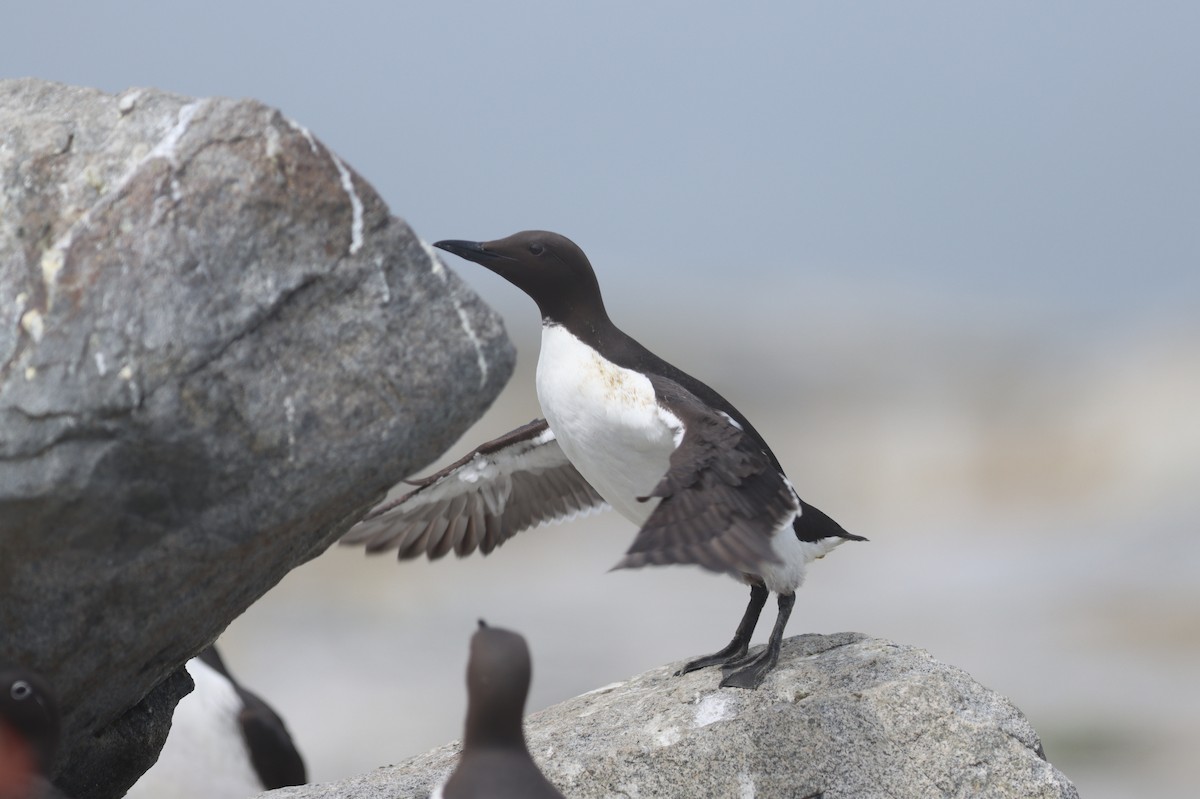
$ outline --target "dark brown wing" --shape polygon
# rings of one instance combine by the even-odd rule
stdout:
[[[198,659],[225,677],[233,686],[243,703],[238,719],[252,764],[265,788],[269,790],[283,787],[303,785],[307,782],[306,766],[282,719],[262,698],[240,685],[229,672],[215,645],[211,645],[197,655]]]
[[[452,551],[461,557],[478,550],[486,554],[520,531],[549,522],[563,520],[608,506],[567,459],[545,420],[537,420],[482,445],[460,460],[433,475],[414,482],[419,487],[399,498],[379,505],[343,536],[342,545],[363,545],[372,553],[396,549],[401,560],[425,555],[434,560]]]
[[[671,457],[667,473],[649,496],[662,498],[660,503],[642,527],[626,555],[614,568],[632,568],[646,565],[695,564],[716,572],[757,574],[764,563],[780,561],[770,545],[774,534],[794,517],[800,505],[797,496],[761,444],[728,415],[710,407],[680,385],[666,378],[651,376],[659,405],[678,419],[683,428],[683,435]]]
[[[266,790],[292,786],[304,785],[307,781],[306,767],[303,760],[282,720],[266,702],[253,693],[239,686],[238,691],[244,706],[238,717],[253,765]]]

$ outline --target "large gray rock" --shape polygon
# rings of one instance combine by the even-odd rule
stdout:
[[[189,98],[141,88],[117,95],[34,80],[5,80],[0,92],[0,657],[41,670],[57,687],[66,714],[64,745],[56,772],[61,785],[79,797],[117,796],[155,758],[174,703],[191,685],[177,668],[296,565],[322,551],[386,488],[435,458],[486,408],[512,372],[513,352],[496,317],[446,269],[365,182],[305,129],[257,101]]]
[[[1044,758],[1037,734],[1016,707],[960,670],[937,661],[921,650],[849,632],[830,636],[804,635],[786,640],[779,665],[758,691],[717,688],[718,672],[710,669],[675,678],[679,663],[658,668],[618,684],[601,688],[529,716],[526,723],[529,748],[547,776],[570,799],[634,798],[727,799],[734,797],[789,799],[820,795],[825,799],[929,799],[933,797],[1008,799],[1078,797],[1073,785]],[[451,771],[460,748],[456,742],[403,762],[341,783],[276,790],[261,795],[263,799],[422,799]]]

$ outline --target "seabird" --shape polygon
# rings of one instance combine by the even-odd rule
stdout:
[[[479,628],[472,637],[467,672],[468,706],[462,750],[457,766],[445,784],[434,791],[430,799],[564,799],[563,795],[545,778],[529,753],[523,731],[524,708],[531,680],[531,658],[525,639],[517,633],[488,626],[480,619]]]
[[[28,669],[0,662],[0,799],[37,799],[62,796],[48,781],[47,776],[60,740],[61,720],[58,704],[50,687],[40,676]]]
[[[126,794],[127,799],[244,799],[267,790],[306,783],[306,767],[282,719],[265,701],[239,684],[230,674],[215,646],[209,646],[185,665],[196,687],[178,702],[170,732],[157,761]]]
[[[847,540],[863,540],[799,497],[770,449],[748,420],[716,391],[650,352],[609,320],[593,268],[583,251],[565,236],[543,231],[525,231],[491,242],[439,241],[433,246],[482,265],[519,287],[536,302],[542,317],[541,349],[536,372],[537,395],[545,417],[485,444],[451,466],[416,483],[415,491],[376,507],[343,538],[343,543],[364,544],[370,553],[396,548],[400,558],[488,552],[521,530],[609,505],[641,528],[617,568],[690,563],[743,580],[750,585],[750,601],[732,640],[720,651],[685,664],[680,674],[717,664],[724,668],[722,686],[756,688],[777,662],[784,630],[808,564]],[[750,639],[770,592],[778,594],[778,615],[766,648],[748,655]]]

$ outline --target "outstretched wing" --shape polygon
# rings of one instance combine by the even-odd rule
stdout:
[[[363,545],[371,554],[396,548],[400,560],[425,556],[436,560],[453,550],[460,558],[478,549],[485,555],[518,532],[550,522],[564,520],[608,505],[567,459],[545,420],[537,420],[484,444],[455,463],[430,476],[413,482],[418,487],[400,498],[378,505],[340,539],[343,545]]]
[[[758,574],[764,564],[780,562],[770,543],[779,528],[794,518],[800,502],[786,479],[774,465],[765,445],[727,414],[712,408],[674,381],[658,376],[650,377],[659,405],[679,420],[683,435],[670,458],[668,471],[649,496],[662,499],[644,524],[624,558],[614,568],[632,568],[646,565],[695,564],[716,572]]]

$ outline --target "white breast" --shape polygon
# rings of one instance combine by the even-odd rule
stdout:
[[[559,325],[544,325],[536,379],[537,391],[542,410],[565,455],[611,506],[640,527],[655,507],[658,501],[638,502],[636,497],[648,495],[666,472],[682,428],[678,419],[658,406],[650,381],[640,373],[613,364]]]
[[[168,738],[155,765],[141,777],[126,795],[127,799],[244,799],[262,792],[263,786],[252,767],[238,721],[242,703],[233,686],[225,677],[198,659],[191,659],[186,666],[195,683],[195,689],[177,704]]]

